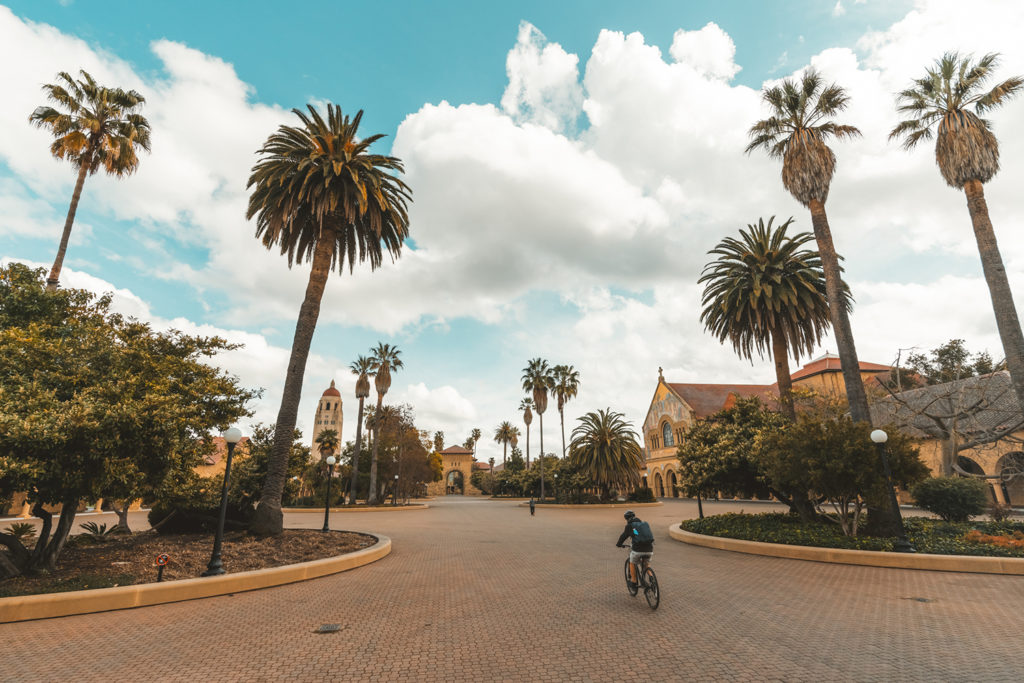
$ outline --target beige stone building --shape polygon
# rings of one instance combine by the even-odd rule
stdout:
[[[481,491],[471,484],[470,478],[473,470],[474,461],[472,450],[459,446],[451,446],[439,452],[442,458],[442,477],[440,481],[430,483],[427,488],[428,495],[432,496],[451,495],[481,495]]]

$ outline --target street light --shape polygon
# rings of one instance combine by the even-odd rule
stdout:
[[[558,473],[556,472],[557,473],[553,473],[553,480],[554,478],[553,485],[555,502],[557,503],[557,483]]]
[[[223,567],[221,555],[227,504],[227,498],[233,450],[242,437],[241,431],[234,426],[222,432],[222,436],[226,442],[227,454],[222,489],[220,511],[212,555],[207,568],[200,576],[213,576],[226,573]]]
[[[871,439],[876,445],[882,462],[890,497],[890,502],[898,523],[899,533],[897,540],[894,544],[894,550],[898,552],[915,553],[916,551],[907,538],[898,502],[887,456],[886,444],[888,436],[884,430],[876,429],[869,434]]]
[[[330,494],[331,484],[331,480],[333,476],[333,467],[336,461],[333,455],[327,457],[325,461],[327,466],[327,481],[325,501],[325,511],[324,524],[322,530],[324,532],[329,532],[329,526]]]
[[[393,498],[392,504],[394,507],[397,503],[397,494],[399,475],[395,473],[394,477]]]

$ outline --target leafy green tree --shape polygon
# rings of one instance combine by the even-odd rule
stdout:
[[[890,132],[890,139],[903,139],[903,147],[909,151],[922,141],[936,138],[935,155],[940,173],[948,186],[964,191],[991,299],[1007,365],[1018,401],[1024,406],[1024,338],[1006,272],[989,215],[983,187],[999,171],[999,147],[988,120],[980,117],[1006,103],[1024,88],[1024,77],[1014,76],[988,89],[986,85],[998,64],[998,54],[988,54],[976,61],[971,57],[951,52],[944,55],[907,89],[899,93],[897,111],[907,117]]]
[[[722,343],[729,341],[739,357],[750,360],[755,352],[762,358],[769,351],[773,357],[782,410],[791,420],[795,419],[789,358],[812,353],[828,329],[830,314],[824,274],[818,252],[802,247],[815,238],[809,233],[785,234],[793,218],[772,230],[773,216],[766,225],[763,219],[741,231],[739,238],[725,238],[709,253],[718,257],[706,265],[697,283],[704,284],[701,319],[707,329]],[[845,282],[840,282],[844,306],[850,308],[849,290]]]
[[[312,262],[305,296],[299,312],[276,425],[275,445],[263,493],[249,530],[261,535],[281,534],[283,527],[281,505],[289,449],[298,411],[305,367],[328,275],[335,266],[342,272],[346,261],[351,272],[358,256],[359,263],[369,260],[372,271],[381,265],[384,250],[396,259],[408,234],[407,203],[411,196],[408,186],[394,174],[405,170],[399,158],[369,153],[369,147],[383,136],[358,137],[362,111],[352,118],[343,114],[341,108],[328,103],[326,120],[315,106],[308,105],[308,114],[293,108],[301,126],[281,126],[260,149],[261,157],[252,171],[247,187],[251,188],[247,217],[257,219],[256,235],[268,249],[278,246],[291,268],[293,263]],[[379,373],[375,380],[379,386],[383,379]]]
[[[578,419],[579,424],[573,431],[569,451],[570,461],[606,492],[613,486],[632,487],[638,485],[643,464],[643,451],[629,422],[623,419],[623,414],[608,409],[590,412]]]
[[[362,431],[364,412],[364,401],[369,396],[370,390],[369,378],[373,371],[373,362],[372,358],[360,355],[350,366],[350,370],[357,378],[355,389],[355,395],[359,402],[356,429],[355,447],[351,457],[351,470],[350,503],[355,504],[358,484],[360,452],[362,444]]]
[[[433,440],[434,450],[437,452],[444,450],[445,436],[444,432],[439,430],[434,433]]]
[[[252,511],[258,502],[273,448],[274,429],[272,425],[254,424],[247,442],[247,450],[232,464],[229,498],[236,509]],[[310,447],[303,443],[302,431],[295,429],[293,436],[286,473],[287,477],[284,494],[286,499],[293,500],[297,497],[306,468],[310,463]],[[213,490],[220,491],[219,483],[213,486]]]
[[[395,346],[380,342],[371,352],[377,401],[375,419],[378,423],[383,418],[383,398],[390,388],[392,377],[392,372],[405,367],[400,357],[401,351]],[[370,470],[369,489],[367,504],[371,505],[377,502],[378,439],[380,432],[380,424],[375,424],[374,437]]]
[[[552,390],[556,398],[560,419],[562,443],[562,457],[566,456],[566,449],[564,427],[564,408],[566,403],[577,396],[579,387],[579,372],[571,365],[556,365],[552,370],[553,386]]]
[[[56,139],[50,147],[51,154],[58,159],[66,159],[77,169],[78,175],[57,253],[47,281],[50,290],[57,288],[75,216],[87,175],[95,174],[101,168],[109,175],[119,178],[132,174],[139,165],[138,149],[150,150],[150,124],[138,111],[146,101],[137,91],[101,86],[82,69],[78,81],[66,72],[58,73],[57,83],[42,86],[48,98],[55,106],[41,106],[36,108],[28,120],[35,126],[49,130]]]
[[[522,453],[519,448],[513,447],[507,463],[503,468],[511,472],[520,472],[528,468],[524,463]]]
[[[523,370],[522,383],[523,390],[532,394],[533,407],[539,417],[540,444],[541,454],[544,455],[543,438],[543,414],[547,409],[548,393],[554,386],[554,382],[551,369],[547,361],[539,357],[530,360]],[[543,464],[541,460],[540,477],[540,498],[544,499],[544,471]]]
[[[851,414],[856,421],[870,422],[870,414],[848,315],[847,296],[841,278],[842,272],[829,227],[825,206],[836,163],[836,156],[826,143],[829,138],[846,139],[860,136],[857,127],[833,122],[832,117],[846,109],[849,99],[844,89],[834,84],[826,85],[818,72],[811,67],[798,79],[784,79],[780,85],[766,88],[761,96],[770,109],[770,117],[754,124],[749,131],[751,141],[745,150],[747,154],[758,149],[764,149],[770,158],[782,160],[782,181],[785,188],[802,205],[809,208],[825,281],[833,330],[837,345]]]
[[[870,440],[871,426],[863,423],[855,423],[845,414],[826,419],[814,414],[800,414],[795,422],[775,431],[763,433],[757,447],[762,468],[768,480],[778,487],[822,497],[832,505],[835,517],[825,517],[838,522],[845,536],[857,536],[861,518],[867,499],[888,496],[887,485],[876,444]],[[893,428],[888,428],[889,439],[886,445],[895,482],[905,488],[929,474],[927,467],[920,459],[917,449],[909,438]]]
[[[177,332],[156,332],[144,324],[110,312],[110,295],[98,298],[82,290],[50,290],[43,284],[43,272],[16,263],[0,270],[0,496],[25,490],[43,524],[35,546],[29,550],[9,534],[0,533],[0,545],[5,545],[18,572],[54,569],[74,521],[78,503],[111,494],[126,498],[139,497],[159,487],[166,479],[199,463],[197,443],[249,413],[244,405],[257,394],[238,387],[237,380],[208,363],[212,357],[234,347],[220,338],[193,337]],[[45,505],[59,504],[63,507],[55,530]]]
[[[926,354],[916,353],[908,355],[908,367],[929,385],[942,384],[970,377],[993,373],[996,367],[987,351],[971,354],[967,349],[963,339],[953,339]]]

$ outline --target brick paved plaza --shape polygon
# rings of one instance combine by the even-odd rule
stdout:
[[[383,533],[394,539],[394,553],[373,565],[326,578],[255,592],[146,608],[0,626],[0,681],[390,680],[425,681],[799,680],[1023,680],[1019,635],[1024,631],[1024,583],[1020,578],[857,567],[758,557],[687,546],[668,539],[667,525],[697,513],[690,501],[669,501],[662,507],[637,510],[657,531],[655,565],[662,587],[662,606],[655,612],[626,592],[621,576],[624,553],[612,546],[621,527],[621,510],[539,510],[535,518],[512,502],[453,498],[436,500],[427,511],[334,515],[332,527]],[[288,526],[318,527],[323,519],[315,513],[288,517]],[[343,624],[341,633],[319,636],[312,631],[325,622]],[[738,505],[710,502],[705,510],[721,513]]]

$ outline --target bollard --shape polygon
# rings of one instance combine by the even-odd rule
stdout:
[[[169,556],[166,554],[160,554],[157,558],[158,573],[157,582],[162,582],[163,578],[164,569],[169,560]]]

